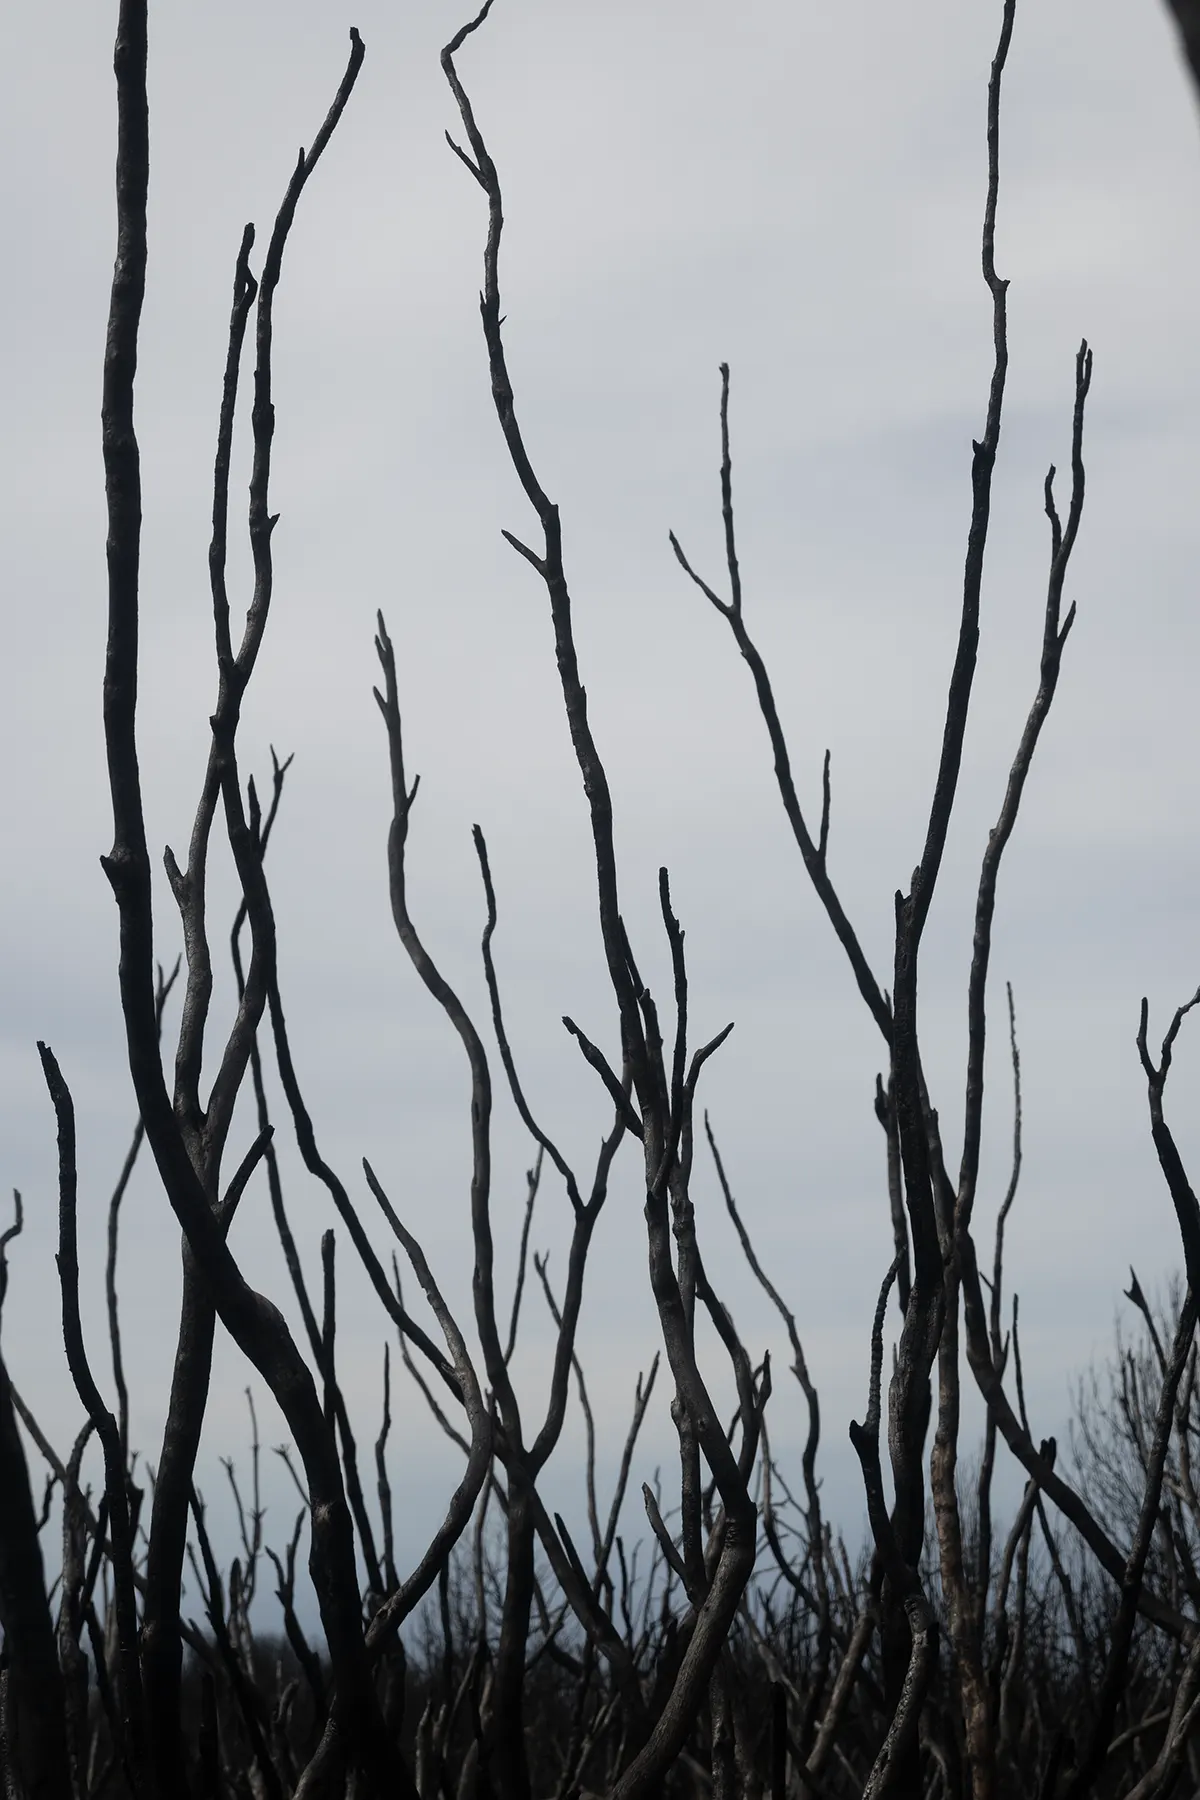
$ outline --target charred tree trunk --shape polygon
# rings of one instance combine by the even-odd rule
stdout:
[[[65,1696],[46,1590],[38,1530],[26,1460],[17,1425],[6,1366],[0,1356],[0,1625],[4,1634],[3,1664],[7,1690],[3,1729],[5,1740],[0,1762],[7,1760],[15,1783],[22,1783],[30,1800],[73,1800],[64,1724]]]

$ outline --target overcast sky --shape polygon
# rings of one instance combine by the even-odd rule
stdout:
[[[687,932],[696,1034],[737,1021],[704,1089],[748,1226],[796,1314],[823,1405],[826,1499],[856,1540],[863,1504],[845,1426],[865,1408],[869,1315],[891,1253],[881,1135],[870,1106],[882,1049],[789,840],[749,679],[727,631],[673,563],[668,527],[714,580],[721,576],[716,366],[728,359],[746,618],[770,664],[804,803],[818,815],[822,751],[833,751],[832,872],[882,983],[889,986],[893,896],[920,853],[960,598],[973,436],[981,434],[990,368],[990,306],[979,268],[986,83],[1001,7],[923,0],[908,7],[502,0],[459,60],[507,194],[502,279],[511,370],[531,455],[562,516],[584,679],[614,793],[624,906],[644,973],[666,1001],[669,969],[654,897],[662,862]],[[492,413],[478,314],[484,199],[442,139],[457,123],[437,52],[463,19],[441,2],[214,0],[152,8],[150,258],[137,399],[145,500],[141,738],[150,844],[185,851],[215,690],[206,568],[212,452],[234,256],[245,220],[265,238],[296,155],[324,117],[357,24],[368,56],[349,110],[299,209],[276,310],[275,604],[241,739],[247,772],[296,754],[269,863],[294,1049],[323,1150],[358,1196],[367,1154],[465,1317],[469,1316],[467,1076],[459,1045],[409,968],[391,926],[386,889],[387,759],[371,689],[376,608],[396,640],[409,760],[423,779],[409,844],[412,910],[431,950],[482,1024],[481,896],[469,826],[485,827],[501,906],[496,952],[515,1049],[535,1111],[581,1169],[590,1165],[609,1107],[558,1023],[564,1012],[612,1047],[585,808],[560,708],[545,591],[499,535],[534,531]],[[1133,1035],[1143,992],[1158,1030],[1200,977],[1196,684],[1200,553],[1200,129],[1163,6],[1142,0],[1040,0],[1020,6],[1004,93],[997,267],[1009,280],[1011,368],[987,566],[980,668],[956,820],[923,954],[921,1009],[927,1065],[953,1161],[959,1148],[972,888],[1036,676],[1049,543],[1040,497],[1047,463],[1068,464],[1074,355],[1082,335],[1095,347],[1085,519],[1066,594],[1080,612],[999,895],[980,1243],[1006,1185],[1011,1123],[1001,984],[1014,982],[1025,1080],[1025,1175],[1009,1234],[1035,1436],[1065,1430],[1073,1381],[1108,1344],[1131,1260],[1148,1290],[1180,1265],[1168,1197],[1154,1162]],[[78,1105],[86,1320],[94,1365],[111,1394],[101,1307],[105,1204],[134,1120],[116,993],[116,913],[97,859],[110,842],[100,714],[105,592],[98,394],[113,243],[113,7],[69,0],[9,18],[1,76],[4,400],[0,590],[5,622],[0,1179],[27,1203],[3,1325],[10,1372],[64,1453],[81,1420],[56,1331],[54,1127],[34,1040],[53,1044]],[[624,1152],[595,1246],[580,1342],[608,1455],[619,1450],[635,1378],[659,1342],[647,1285],[637,1156]],[[136,1445],[156,1464],[178,1307],[178,1233],[148,1170],[125,1204],[121,1280]],[[703,1246],[750,1348],[779,1353],[773,1447],[795,1467],[804,1425],[776,1322],[758,1304],[702,1158],[695,1183]],[[393,1466],[402,1555],[416,1557],[458,1470],[403,1384]],[[384,1320],[342,1252],[341,1370],[364,1441],[377,1429]],[[220,1345],[200,1481],[216,1503],[220,1453],[245,1458],[244,1362]],[[510,1281],[531,1147],[499,1098],[494,1209],[504,1281]],[[293,1314],[261,1178],[244,1199],[232,1240],[248,1276]],[[1167,1104],[1197,1170],[1200,1025],[1181,1043]],[[289,1156],[289,1201],[311,1280],[330,1209]],[[531,1294],[519,1373],[531,1420],[544,1401],[547,1316]],[[562,1278],[567,1202],[547,1181],[533,1234]],[[577,1416],[549,1479],[555,1503],[580,1507]],[[671,1454],[664,1386],[634,1482]],[[178,923],[159,879],[158,954],[174,960]],[[268,1530],[286,1535],[293,1501],[272,1468]],[[218,940],[235,901],[223,861],[211,903]],[[257,1386],[264,1445],[286,1433]],[[233,557],[234,592],[249,592],[244,534]]]

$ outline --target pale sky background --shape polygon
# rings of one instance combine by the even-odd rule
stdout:
[[[687,932],[696,1037],[738,1022],[703,1087],[756,1246],[795,1310],[825,1414],[821,1467],[830,1514],[859,1540],[862,1487],[845,1428],[865,1408],[868,1321],[890,1250],[881,1134],[870,1109],[881,1047],[789,841],[748,676],[724,627],[674,565],[669,526],[710,578],[721,578],[716,365],[729,360],[745,614],[771,668],[802,794],[816,822],[822,750],[833,749],[832,871],[881,981],[889,985],[893,895],[919,855],[954,643],[970,495],[970,441],[982,428],[991,358],[990,306],[979,268],[986,84],[1000,5],[841,6],[499,2],[459,61],[506,190],[506,340],[528,447],[562,515],[584,678],[614,792],[625,909],[643,969],[665,1005],[670,973],[654,896],[663,861]],[[397,647],[409,759],[423,780],[408,849],[413,911],[431,950],[483,1025],[482,906],[469,826],[486,829],[502,914],[495,945],[511,1034],[535,1113],[585,1172],[609,1105],[558,1023],[564,1011],[612,1047],[584,805],[560,709],[545,592],[499,535],[533,531],[491,409],[477,309],[484,198],[442,141],[458,123],[436,56],[463,16],[442,3],[220,0],[152,9],[150,258],[137,404],[145,489],[141,740],[150,844],[185,851],[215,689],[206,569],[212,452],[234,256],[247,218],[263,247],[299,145],[310,143],[343,71],[351,23],[368,44],[357,92],[296,218],[276,310],[275,604],[242,735],[244,769],[266,774],[269,743],[296,757],[269,863],[293,1045],[322,1148],[372,1218],[358,1166],[367,1153],[468,1321],[467,1082],[460,1046],[410,970],[391,927],[386,888],[387,756],[371,690],[373,615],[382,606]],[[1025,1176],[1009,1235],[1035,1433],[1064,1433],[1073,1381],[1108,1345],[1131,1259],[1149,1290],[1180,1264],[1168,1196],[1154,1161],[1133,1037],[1144,992],[1157,1030],[1200,980],[1196,679],[1200,553],[1200,125],[1164,8],[1144,0],[1025,0],[1005,79],[997,266],[1010,285],[1010,376],[985,587],[981,663],[956,821],[925,945],[921,996],[927,1069],[957,1159],[973,883],[1036,677],[1049,538],[1040,502],[1046,464],[1068,465],[1074,352],[1086,333],[1097,359],[1087,427],[1088,506],[1066,593],[1080,613],[998,897],[981,1247],[1006,1182],[1011,1122],[1002,981],[1015,984],[1025,1082]],[[134,1119],[116,996],[116,911],[97,859],[111,841],[99,716],[105,596],[98,396],[114,226],[113,7],[70,0],[11,15],[1,75],[4,399],[0,590],[5,620],[0,1179],[26,1196],[3,1327],[9,1369],[64,1455],[81,1419],[57,1334],[55,1133],[34,1039],[54,1046],[78,1106],[85,1316],[94,1369],[111,1397],[102,1305],[105,1204]],[[580,1340],[609,1467],[620,1449],[636,1374],[655,1353],[636,1154],[627,1149],[596,1239]],[[147,1167],[125,1204],[121,1282],[135,1444],[156,1464],[178,1311],[178,1234]],[[797,1476],[805,1421],[776,1320],[760,1306],[701,1156],[695,1190],[707,1261],[753,1353],[777,1352],[772,1445]],[[400,1552],[411,1567],[455,1480],[458,1463],[401,1379],[392,1463]],[[386,1324],[341,1242],[340,1364],[369,1473]],[[245,1460],[245,1363],[220,1343],[200,1474],[222,1542],[230,1544],[218,1454]],[[498,1066],[494,1213],[503,1281],[510,1281],[530,1152]],[[232,1239],[248,1275],[295,1316],[261,1178],[244,1199]],[[1196,1171],[1200,1026],[1181,1043],[1167,1104]],[[290,1209],[314,1288],[329,1205],[287,1155]],[[518,1371],[531,1421],[544,1403],[548,1322],[531,1292]],[[546,1496],[579,1517],[581,1427],[574,1409]],[[547,1180],[533,1233],[562,1281],[567,1202]],[[665,1382],[632,1482],[672,1466]],[[268,1533],[286,1538],[294,1496],[267,1455]],[[179,934],[161,877],[158,953],[170,963]],[[219,943],[234,901],[223,862],[211,919]],[[264,1447],[285,1430],[256,1381]],[[234,592],[249,592],[244,536],[235,538]]]

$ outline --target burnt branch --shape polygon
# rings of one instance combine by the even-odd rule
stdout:
[[[496,899],[484,834],[479,826],[474,825],[473,836],[485,892],[487,915],[481,948],[496,1040],[514,1104],[522,1121],[541,1153],[548,1156],[563,1180],[573,1209],[578,1213],[583,1204],[574,1175],[555,1145],[541,1130],[531,1114],[519,1078],[505,1028],[491,945],[497,922]]]
[[[387,1599],[373,1617],[367,1636],[368,1649],[375,1655],[429,1590],[466,1526],[490,1467],[493,1443],[492,1416],[484,1397],[462,1333],[447,1305],[420,1246],[396,1214],[368,1162],[364,1158],[363,1169],[368,1184],[410,1262],[446,1342],[472,1434],[467,1465],[442,1523],[413,1574]]]
[[[144,290],[148,167],[145,0],[121,0],[115,59],[118,95],[117,248],[104,367],[102,428],[108,519],[108,637],[105,662],[104,727],[114,827],[113,848],[103,863],[117,902],[120,924],[119,984],[131,1073],[141,1116],[163,1185],[219,1317],[275,1394],[303,1458],[313,1499],[312,1570],[337,1682],[335,1708],[368,1772],[410,1796],[413,1783],[385,1733],[371,1681],[359,1615],[352,1532],[335,1445],[325,1425],[312,1377],[277,1310],[248,1286],[230,1251],[174,1110],[160,1063],[154,1000],[151,880],[141,792],[136,730],[141,508],[140,463],[133,408],[138,336]],[[231,846],[249,906],[256,953],[268,965],[273,962],[273,934],[258,850],[247,828],[230,756],[234,716],[226,714],[213,744],[225,758],[222,786]],[[270,595],[265,562],[271,524],[259,514],[272,418],[260,407],[252,533],[259,617]],[[327,141],[361,64],[362,45],[355,33],[353,54],[337,100],[310,154],[313,163]],[[249,1057],[250,1031],[241,1031],[223,1065],[228,1091],[238,1062]],[[289,221],[311,162],[300,164],[281,213]],[[262,279],[277,281],[283,238]],[[260,338],[260,355],[270,347],[269,328]],[[254,1008],[244,1004],[238,1018],[249,1020]]]
[[[399,938],[422,983],[440,1007],[462,1042],[471,1074],[470,1127],[472,1150],[470,1212],[474,1257],[473,1288],[476,1318],[488,1379],[507,1430],[519,1436],[517,1402],[506,1367],[497,1325],[494,1283],[494,1248],[490,1210],[491,1186],[491,1079],[486,1052],[474,1025],[458,997],[437,968],[408,911],[405,854],[411,811],[417,792],[417,781],[409,788],[406,777],[394,649],[380,613],[375,643],[385,687],[373,691],[387,731],[392,784],[393,816],[388,835],[389,886],[393,918]]]
[[[1177,1008],[1162,1043],[1159,1061],[1155,1065],[1148,1048],[1148,1002],[1143,998],[1137,1042],[1139,1054],[1146,1077],[1152,1137],[1160,1165],[1172,1199],[1183,1248],[1189,1288],[1200,1294],[1200,1207],[1190,1183],[1172,1133],[1165,1120],[1163,1097],[1175,1043],[1185,1016],[1200,1003],[1199,988],[1189,1001]]]
[[[139,1117],[109,1204],[106,1270],[106,1297],[114,1382],[118,1403],[118,1424],[124,1456],[128,1459],[128,1393],[122,1358],[116,1276],[120,1209],[144,1140],[144,1125]],[[156,978],[155,1007],[160,1043],[165,1006],[181,969],[181,959],[177,958],[169,976],[164,977],[162,966],[158,966]]]
[[[859,991],[886,1041],[891,1043],[891,1013],[827,871],[830,792],[828,750],[823,763],[821,820],[816,843],[811,834],[795,789],[790,755],[765,662],[747,630],[743,618],[741,581],[735,546],[731,453],[728,415],[730,376],[729,365],[720,364],[721,497],[730,597],[726,602],[694,571],[673,531],[668,538],[679,564],[712,605],[727,620],[739,650],[750,669],[773,754],[776,780],[784,810],[808,875],[851,966]]]
[[[505,1346],[504,1359],[506,1364],[510,1363],[515,1349],[527,1268],[529,1239],[533,1213],[540,1184],[543,1156],[540,1146],[533,1169],[527,1171],[527,1198],[520,1239],[517,1268],[507,1341]]]
[[[51,1049],[39,1041],[38,1051],[57,1122],[59,1173],[59,1246],[57,1258],[62,1300],[62,1334],[72,1381],[104,1451],[105,1500],[112,1533],[112,1552],[120,1675],[119,1690],[123,1747],[137,1783],[144,1786],[148,1778],[148,1748],[144,1699],[138,1655],[138,1625],[133,1579],[133,1546],[124,1450],[118,1422],[101,1397],[88,1363],[79,1309],[79,1269],[77,1239],[77,1177],[75,1121],[72,1097]]]
[[[1065,530],[1056,511],[1053,490],[1055,470],[1051,465],[1045,484],[1045,510],[1051,526],[1051,562],[1043,624],[1040,681],[1009,776],[1005,797],[984,854],[976,903],[973,953],[968,992],[968,1053],[963,1151],[958,1187],[957,1211],[961,1225],[970,1226],[977,1180],[982,1128],[986,1031],[986,993],[997,882],[1003,854],[1014,830],[1023,792],[1038,742],[1055,695],[1064,648],[1076,615],[1073,604],[1062,617],[1063,587],[1082,516],[1086,483],[1082,455],[1085,408],[1092,375],[1092,354],[1085,340],[1077,353],[1071,449],[1072,489]]]

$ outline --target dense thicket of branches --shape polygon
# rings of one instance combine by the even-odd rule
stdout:
[[[358,33],[330,112],[288,183],[257,278],[248,227],[236,266],[214,473],[210,567],[216,659],[210,751],[185,859],[165,855],[184,951],[169,977],[157,966],[136,728],[141,488],[133,405],[145,268],[149,141],[145,0],[121,0],[116,49],[118,242],[104,364],[103,440],[109,531],[104,726],[115,831],[104,866],[118,907],[121,1001],[139,1124],[111,1206],[107,1282],[115,1411],[104,1398],[80,1324],[74,1105],[54,1052],[38,1046],[58,1126],[63,1340],[86,1423],[66,1453],[48,1441],[0,1361],[0,1756],[6,1800],[242,1796],[679,1796],[1156,1795],[1200,1790],[1200,1500],[1197,1489],[1200,1212],[1164,1111],[1173,1047],[1194,999],[1175,1012],[1157,1049],[1144,1003],[1139,1038],[1152,1138],[1179,1226],[1184,1279],[1162,1314],[1131,1279],[1135,1339],[1081,1398],[1073,1465],[1031,1436],[1024,1401],[1017,1309],[1005,1299],[1002,1241],[1021,1166],[1020,1066],[1011,992],[1007,1014],[1015,1097],[1012,1176],[991,1242],[975,1232],[996,883],[1075,621],[1063,589],[1084,509],[1084,427],[1093,356],[1079,346],[1066,501],[1045,477],[1049,551],[1042,643],[1031,659],[1031,704],[979,873],[958,1170],[925,1077],[917,1010],[918,965],[956,797],[979,643],[980,599],[1008,364],[1005,280],[995,266],[1001,90],[1015,7],[1005,0],[986,102],[988,172],[981,251],[995,358],[972,475],[960,618],[927,828],[908,891],[896,894],[893,968],[873,970],[835,888],[827,854],[831,804],[828,755],[819,818],[803,810],[768,672],[744,606],[735,535],[727,367],[718,412],[726,570],[710,582],[672,536],[680,569],[725,621],[755,685],[787,828],[880,1037],[880,1281],[862,1420],[851,1423],[871,1524],[866,1550],[848,1549],[821,1510],[819,1401],[781,1275],[761,1267],[698,1092],[730,1029],[699,1045],[690,1033],[689,970],[665,868],[658,893],[674,991],[651,995],[623,920],[610,791],[576,652],[565,526],[526,445],[505,352],[500,274],[502,183],[458,66],[492,1],[446,47],[441,62],[462,126],[451,147],[481,190],[487,219],[481,315],[500,439],[531,509],[530,541],[505,534],[545,590],[565,713],[591,827],[599,926],[613,1005],[609,1051],[563,1021],[594,1075],[604,1131],[591,1166],[577,1169],[541,1126],[508,1042],[493,940],[498,910],[485,841],[477,830],[489,1020],[473,1020],[431,956],[407,896],[407,833],[418,785],[407,772],[395,651],[379,618],[380,709],[391,767],[390,900],[399,942],[464,1052],[470,1075],[472,1321],[455,1318],[418,1244],[367,1162],[362,1190],[381,1217],[369,1229],[344,1177],[325,1163],[289,1047],[265,855],[289,765],[276,762],[266,805],[239,760],[239,716],[267,629],[272,599],[272,309],[294,213],[350,99],[365,52]],[[442,1522],[413,1568],[399,1566],[388,1475],[390,1397],[370,1452],[338,1378],[336,1244],[366,1268],[391,1346],[463,1461]],[[636,1390],[614,1492],[599,1493],[593,1417],[576,1338],[592,1236],[628,1138],[641,1154],[647,1268],[662,1340]],[[184,1280],[171,1395],[149,1500],[136,1479],[115,1284],[119,1205],[143,1141],[184,1236]],[[288,1543],[264,1543],[254,1411],[248,1492],[228,1465],[241,1550],[221,1569],[193,1480],[217,1330],[228,1332],[281,1407],[296,1448],[299,1511]],[[709,1273],[690,1195],[696,1151],[711,1159],[750,1270],[785,1327],[809,1434],[798,1471],[779,1467],[769,1449],[771,1363],[756,1361]],[[491,1215],[493,1080],[498,1072],[533,1143],[516,1294],[497,1291]],[[305,1341],[243,1276],[227,1231],[248,1182],[266,1180]],[[206,881],[214,832],[226,834],[243,896],[231,936],[238,1002],[219,1054],[205,1054],[215,991]],[[253,356],[249,532],[254,588],[237,632],[226,582],[231,445],[245,355]],[[339,1221],[322,1239],[322,1293],[309,1292],[292,1236],[272,1133],[286,1127]],[[657,1382],[668,1384],[678,1463],[665,1487],[644,1485],[645,1534],[636,1544],[621,1527],[646,1410]],[[574,1403],[587,1421],[587,1536],[548,1513],[540,1483]],[[546,1405],[535,1412],[513,1376],[524,1292],[537,1282],[557,1328]],[[535,1196],[544,1182],[564,1193],[573,1233],[561,1287],[528,1243]],[[982,1454],[960,1462],[963,1356],[987,1409]],[[1026,1486],[1014,1517],[995,1517],[991,1490],[999,1456],[1015,1457]],[[324,1636],[319,1653],[300,1629],[296,1567],[304,1542]],[[42,1542],[55,1494],[62,1510],[62,1565],[48,1588]],[[273,1576],[281,1635],[256,1638],[250,1610]],[[182,976],[173,1077],[161,1055],[168,1001]],[[80,1474],[93,1435],[103,1455],[103,1492],[94,1499]],[[270,1119],[262,1060],[277,1067],[288,1118]],[[901,1324],[884,1407],[884,1324],[894,1304]],[[230,1160],[238,1100],[256,1115],[252,1141]],[[180,1616],[185,1570],[203,1594],[204,1625]],[[429,1327],[410,1313],[401,1260],[428,1303]],[[0,1237],[0,1303],[21,1213]],[[724,1363],[707,1367],[697,1320],[710,1323]],[[713,1396],[730,1374],[738,1404],[727,1422]],[[39,1502],[30,1448],[49,1471]]]

